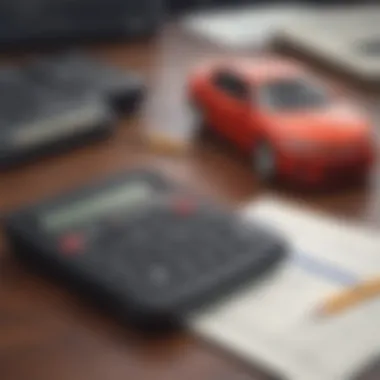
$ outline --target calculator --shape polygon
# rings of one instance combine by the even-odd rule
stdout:
[[[59,54],[55,54],[43,56],[29,64],[26,69],[31,77],[38,83],[71,92],[84,91],[94,93],[103,98],[112,107],[114,111],[121,115],[131,115],[138,111],[145,97],[146,91],[146,86],[142,77],[138,74],[131,70],[123,70],[109,65],[78,51],[69,51]]]
[[[30,80],[22,68],[1,68],[0,73],[0,168],[12,166],[38,156],[52,153],[90,141],[108,136],[114,130],[115,114],[105,102],[97,96],[86,91],[77,91],[71,94],[56,88],[48,88],[37,84]]]
[[[240,216],[186,189],[154,171],[136,170],[113,177],[51,200],[16,211],[5,218],[6,233],[11,250],[16,257],[35,268],[54,277],[85,299],[90,300],[109,311],[116,317],[145,330],[163,330],[181,327],[189,315],[229,294],[248,281],[254,281],[264,276],[287,256],[287,245],[285,240],[266,227],[245,222]]]

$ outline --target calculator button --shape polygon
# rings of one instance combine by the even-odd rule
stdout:
[[[167,266],[160,264],[153,264],[149,266],[147,276],[148,274],[149,283],[155,287],[159,287],[160,288],[169,285],[172,281],[172,279],[171,272]]]
[[[85,247],[85,242],[84,237],[82,234],[78,233],[73,233],[65,235],[60,239],[59,246],[60,244],[60,251],[66,255],[74,255],[83,251]]]
[[[193,199],[187,198],[176,198],[172,200],[171,206],[173,211],[178,215],[185,216],[193,214],[196,210],[197,208],[197,204]]]

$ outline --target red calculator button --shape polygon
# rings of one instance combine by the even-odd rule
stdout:
[[[187,215],[191,214],[196,211],[197,205],[195,201],[191,199],[187,198],[179,198],[173,200],[172,206],[174,210],[177,214],[186,216]]]
[[[84,247],[84,239],[82,234],[78,234],[74,233],[73,234],[69,234],[62,237],[60,241],[60,248],[61,252],[67,255],[74,255],[83,251]]]

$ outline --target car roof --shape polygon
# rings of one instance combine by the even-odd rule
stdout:
[[[227,70],[231,70],[238,73],[254,85],[261,84],[277,79],[292,78],[297,77],[305,73],[306,69],[302,65],[290,60],[274,57],[264,57],[262,58],[242,58],[225,61],[217,65],[219,69],[225,68]]]

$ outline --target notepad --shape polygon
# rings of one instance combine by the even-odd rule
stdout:
[[[272,374],[288,380],[346,380],[361,369],[374,357],[380,353],[380,298],[362,304],[340,315],[320,320],[314,316],[314,310],[333,292],[380,274],[380,231],[371,230],[362,226],[348,225],[341,221],[305,210],[299,206],[272,198],[266,198],[247,207],[242,213],[249,219],[257,219],[269,224],[288,236],[292,244],[292,251],[288,260],[261,283],[248,286],[228,299],[191,318],[189,328],[202,339],[215,344],[254,365],[258,365]]]

